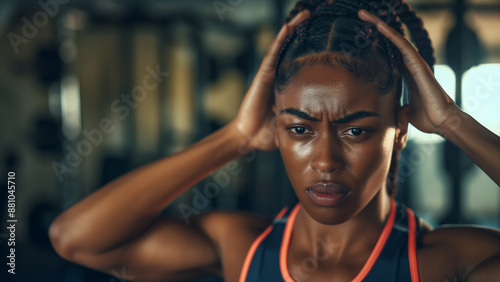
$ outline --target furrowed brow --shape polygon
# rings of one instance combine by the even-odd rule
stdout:
[[[287,108],[282,110],[281,110],[279,114],[281,115],[284,114],[288,114],[296,116],[302,119],[303,119],[311,121],[318,121],[320,120],[313,117],[309,114],[295,108]]]
[[[354,113],[353,113],[341,118],[334,121],[332,122],[337,123],[348,123],[352,121],[364,118],[371,117],[381,117],[378,113],[366,111],[359,111]],[[288,114],[296,116],[302,119],[308,120],[311,121],[321,121],[318,119],[313,117],[309,114],[303,111],[299,110],[295,108],[287,108],[282,110],[281,110],[279,114]]]
[[[366,111],[360,111],[353,113],[341,118],[334,121],[332,122],[337,123],[348,123],[352,121],[368,117],[381,117],[378,113]]]

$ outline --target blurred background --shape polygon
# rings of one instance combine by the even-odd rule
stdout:
[[[126,281],[64,261],[54,253],[47,236],[48,226],[58,214],[113,179],[133,169],[177,152],[217,130],[233,118],[269,44],[294,4],[295,0],[44,0],[38,1],[4,0],[0,2],[0,139],[0,169],[5,180],[14,171],[16,187],[16,278],[2,269],[0,281]],[[500,0],[413,0],[407,1],[422,18],[433,42],[437,59],[435,75],[449,95],[466,111],[495,133],[500,135]],[[401,158],[398,200],[413,208],[415,212],[433,225],[448,223],[471,223],[500,228],[500,188],[455,147],[438,136],[423,134],[412,128],[408,146]],[[240,159],[231,168],[225,167],[195,186],[200,190],[211,187],[203,202],[193,202],[194,192],[189,190],[163,212],[182,219],[189,217],[188,206],[201,212],[212,209],[247,210],[270,216],[296,200],[283,167],[278,151],[252,153]],[[5,188],[0,202],[3,226],[0,231],[1,265],[5,268],[9,234],[6,228],[8,195]],[[135,278],[124,269],[111,270],[129,280]]]

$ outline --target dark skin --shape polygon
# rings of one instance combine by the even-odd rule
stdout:
[[[198,216],[188,225],[158,214],[178,196],[216,169],[250,149],[269,150],[279,147],[288,174],[302,206],[297,216],[288,257],[289,270],[311,256],[319,261],[317,270],[293,277],[298,281],[349,281],[355,277],[364,264],[381,232],[390,209],[390,198],[385,189],[385,181],[392,152],[404,149],[408,122],[425,132],[435,132],[447,138],[468,154],[479,167],[500,185],[500,139],[459,109],[444,92],[421,57],[406,39],[370,14],[360,12],[360,18],[377,24],[378,29],[399,48],[404,57],[405,73],[411,89],[411,105],[400,110],[396,118],[393,109],[394,92],[384,95],[377,94],[371,85],[358,81],[344,69],[315,65],[306,67],[294,77],[292,83],[276,96],[276,105],[272,105],[274,65],[281,44],[296,25],[309,16],[307,11],[299,14],[288,24],[284,26],[271,45],[240,108],[238,115],[230,124],[184,151],[131,172],[105,186],[64,212],[52,223],[49,234],[55,250],[66,259],[106,273],[125,268],[126,275],[135,276],[134,281],[178,281],[216,274],[228,281],[237,281],[248,249],[257,236],[269,225],[270,219],[243,213],[211,212]],[[500,276],[500,231],[491,229],[459,226],[429,230],[421,235],[417,256],[421,281],[493,281]],[[323,180],[336,181],[347,187],[351,194],[337,207],[320,207],[311,201],[305,191],[306,186]],[[361,115],[345,123],[345,118],[359,111],[373,112],[373,116]],[[276,115],[276,132],[269,127]],[[329,251],[327,256],[322,248]]]
[[[278,146],[291,182],[302,206],[296,221],[298,227],[293,234],[290,252],[290,265],[301,266],[304,259],[328,248],[330,253],[326,260],[321,260],[321,266],[325,266],[325,273],[303,272],[312,281],[350,281],[361,269],[371,252],[381,232],[390,209],[390,198],[385,188],[392,152],[395,147],[403,148],[407,126],[407,107],[400,112],[400,124],[396,126],[396,120],[394,112],[395,97],[393,92],[387,95],[378,94],[373,86],[363,82],[362,78],[357,79],[342,66],[332,67],[317,64],[303,68],[281,94],[277,94],[274,110],[277,115],[277,132],[275,141]],[[306,187],[314,183],[331,181],[349,189],[349,195],[341,204],[331,207],[327,207],[316,204],[307,193]],[[283,112],[291,108],[300,110],[302,114]],[[318,245],[318,242],[328,242],[329,246]]]

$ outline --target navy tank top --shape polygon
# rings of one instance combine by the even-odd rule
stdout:
[[[416,252],[416,235],[419,231],[418,220],[412,210],[391,200],[391,210],[383,230],[372,252],[361,270],[351,282],[377,282],[381,281],[390,282],[399,282],[406,281],[419,282]],[[297,214],[300,208],[300,202],[292,209],[284,208],[275,218],[270,226],[261,234],[257,238],[249,249],[240,276],[240,282],[282,281],[289,282],[295,282],[290,273],[294,273],[301,278],[300,273],[288,270],[287,259],[291,236]]]

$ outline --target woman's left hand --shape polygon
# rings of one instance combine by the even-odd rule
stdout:
[[[410,89],[410,111],[409,122],[421,131],[428,133],[441,133],[445,131],[447,126],[454,118],[460,110],[451,98],[445,92],[435,78],[429,66],[407,39],[380,19],[365,10],[359,10],[358,15],[362,20],[373,23],[381,33],[391,41],[399,50],[402,56],[404,62],[403,73]]]

